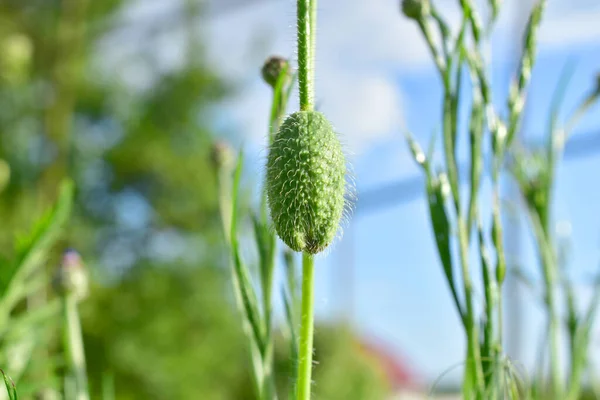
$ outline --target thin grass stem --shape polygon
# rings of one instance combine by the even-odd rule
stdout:
[[[65,293],[63,300],[64,302],[64,343],[67,356],[67,361],[72,374],[75,386],[75,400],[89,400],[89,396],[87,378],[85,356],[78,309],[76,293]]]

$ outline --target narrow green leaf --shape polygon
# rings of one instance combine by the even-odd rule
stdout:
[[[40,326],[49,322],[54,322],[54,318],[58,316],[62,310],[60,301],[57,298],[37,308],[27,310],[27,312],[18,314],[18,316],[11,318],[11,322],[1,334],[2,337],[13,337],[18,338],[28,331],[40,329]]]
[[[11,400],[17,400],[18,398],[18,394],[16,388],[16,386],[12,380],[4,371],[4,370],[0,369],[1,374],[2,373],[4,380],[7,392],[8,392],[9,398]]]
[[[74,193],[74,184],[69,180],[64,180],[60,186],[59,195],[56,203],[38,222],[28,237],[21,239],[17,249],[18,257],[16,264],[5,288],[0,304],[0,326],[4,325],[13,307],[21,300],[27,289],[27,280],[30,276],[46,259],[49,251],[61,234],[63,226],[67,221],[72,208]]]
[[[448,184],[445,180],[442,175],[435,176],[431,170],[431,167],[425,155],[418,144],[411,135],[407,132],[406,139],[414,159],[424,169],[426,176],[426,192],[429,209],[429,213],[439,257],[442,263],[444,273],[462,322],[466,324],[465,314],[457,293],[454,279],[453,266],[450,245],[450,226],[446,210],[446,203],[449,189]]]
[[[284,303],[286,322],[286,327],[290,336],[289,340],[291,371],[289,376],[295,379],[297,375],[298,361],[298,341],[296,329],[296,324],[297,318],[295,310],[292,305],[293,303],[290,297],[287,293],[284,286],[282,287],[281,294]],[[295,381],[290,383],[290,398],[294,398],[296,383]]]
[[[265,346],[262,329],[261,318],[258,309],[255,291],[251,281],[248,269],[241,257],[237,233],[238,231],[238,211],[239,205],[238,196],[243,165],[243,153],[240,149],[235,172],[232,196],[231,242],[231,247],[235,277],[237,282],[236,286],[239,290],[245,316],[251,328],[253,339],[261,353],[264,354]]]
[[[450,247],[450,226],[447,215],[445,205],[447,198],[447,190],[443,186],[444,184],[439,177],[437,179],[428,172],[427,181],[427,194],[429,206],[430,217],[433,229],[439,256],[442,263],[444,273],[451,290],[452,296],[462,321],[466,323],[463,307],[458,297],[455,285],[452,259]]]
[[[485,301],[485,313],[486,317],[483,321],[483,341],[481,355],[482,353],[484,375],[486,382],[487,387],[494,377],[494,371],[495,367],[494,363],[496,360],[493,353],[493,349],[495,340],[495,324],[494,313],[496,306],[497,286],[493,276],[490,260],[481,224],[478,224],[477,229],[481,269],[485,289],[484,293]]]

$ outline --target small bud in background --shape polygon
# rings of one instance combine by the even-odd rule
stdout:
[[[284,71],[287,79],[291,79],[291,68],[288,60],[282,57],[278,56],[270,56],[266,61],[263,66],[261,71],[264,81],[268,84],[274,89],[279,79],[280,74]]]
[[[63,295],[68,294],[73,294],[78,301],[82,300],[88,295],[88,278],[86,270],[81,258],[78,252],[72,249],[67,249],[63,254],[60,267],[58,268],[54,282],[56,290]]]
[[[231,147],[227,142],[223,141],[215,141],[212,148],[211,155],[211,160],[215,169],[232,169],[235,162],[235,156],[233,151]]]
[[[422,19],[430,13],[430,7],[429,0],[402,0],[401,5],[402,11],[407,18],[416,20],[418,21]]]

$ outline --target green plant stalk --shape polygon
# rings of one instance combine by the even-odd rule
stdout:
[[[534,209],[530,209],[530,217],[533,227],[534,235],[538,244],[538,249],[542,263],[544,283],[546,289],[545,296],[545,303],[547,308],[550,349],[550,358],[551,378],[554,397],[558,399],[562,398],[563,391],[560,370],[560,360],[559,356],[560,346],[560,337],[559,333],[560,325],[560,321],[557,309],[557,303],[555,295],[556,279],[557,268],[554,257],[553,251],[548,233],[544,230],[543,223],[538,216]]]
[[[494,158],[492,164],[492,240],[495,248],[496,258],[496,269],[494,275],[486,256],[486,248],[483,242],[483,235],[479,231],[480,250],[486,302],[484,328],[484,355],[487,359],[484,370],[487,388],[493,383],[493,376],[497,367],[498,357],[502,355],[502,287],[506,271],[506,266],[500,206],[499,174],[503,159],[502,143],[504,126],[498,118],[493,105],[490,85],[485,70],[480,48],[481,32],[481,25],[479,17],[469,0],[460,0],[464,13],[464,18],[469,20],[475,41],[475,45],[468,58],[473,84],[473,101],[471,138],[472,168],[472,183],[468,217],[469,225],[477,218],[476,198],[479,187],[482,154],[481,145],[481,138],[484,132],[484,109],[488,128],[492,135],[492,148]],[[491,22],[496,18],[492,16]]]
[[[484,294],[485,298],[485,309],[486,319],[484,322],[484,334],[482,348],[482,364],[486,388],[490,387],[492,382],[495,377],[494,373],[495,363],[495,319],[494,311],[496,308],[496,285],[493,278],[490,261],[485,243],[481,224],[478,223],[477,234],[479,245],[480,260],[485,290]]]
[[[263,305],[263,312],[265,327],[265,348],[263,356],[263,369],[264,379],[263,384],[264,386],[263,391],[265,400],[270,400],[278,397],[276,395],[275,385],[273,379],[273,357],[274,349],[272,337],[272,296],[273,276],[276,260],[276,252],[277,248],[276,239],[274,232],[269,232],[269,243],[270,251],[266,259],[260,261],[267,264],[264,266],[266,273],[264,277],[261,281]]]
[[[302,282],[301,319],[301,327],[299,347],[299,359],[297,389],[297,400],[309,400],[311,392],[312,359],[313,351],[314,309],[314,257],[307,253],[303,253],[302,266],[303,271]]]
[[[462,274],[465,295],[467,327],[466,325],[467,347],[467,367],[464,386],[465,390],[465,396],[470,399],[472,390],[476,395],[483,392],[484,386],[484,378],[482,369],[478,328],[478,324],[475,318],[472,295],[473,290],[470,275],[468,261],[468,233],[466,227],[466,223],[462,216],[458,216],[458,228],[460,259]]]
[[[273,357],[274,349],[272,337],[272,321],[271,323],[272,308],[273,276],[276,262],[277,250],[277,242],[275,232],[268,228],[268,217],[267,196],[266,189],[263,188],[262,194],[261,207],[262,229],[268,232],[265,239],[267,242],[268,251],[261,256],[260,262],[265,264],[261,266],[261,288],[263,304],[263,310],[265,330],[265,346],[263,357],[263,370],[264,378],[263,383],[264,387],[262,391],[264,398],[269,400],[277,397],[273,377]],[[269,146],[273,143],[277,131],[283,119],[289,97],[289,88],[293,85],[290,83],[288,87],[284,84],[288,82],[288,72],[286,68],[281,72],[273,91],[273,97],[270,115]]]
[[[457,101],[458,91],[454,96],[450,81],[452,69],[451,57],[446,63],[434,43],[429,20],[421,18],[417,21],[429,47],[443,82],[445,92],[444,99],[443,122],[444,151],[450,187],[457,218],[460,259],[466,308],[465,313],[465,327],[467,339],[467,365],[464,385],[465,397],[470,398],[473,391],[476,395],[484,392],[484,377],[482,369],[478,327],[474,312],[472,295],[473,291],[468,262],[469,234],[469,228],[466,221],[461,212],[457,165],[455,157],[455,142],[454,137],[456,129],[457,113]],[[456,48],[462,47],[463,31],[461,30]],[[467,17],[470,11],[464,10]],[[441,19],[437,16],[438,24]]]
[[[314,107],[314,56],[316,35],[314,31],[316,25],[312,19],[316,14],[316,0],[297,0],[297,27],[298,77],[299,89],[300,111],[312,111]]]
[[[248,316],[245,312],[241,291],[240,282],[233,266],[231,268],[231,276],[236,306],[243,318],[242,325],[242,329],[250,344],[250,352],[253,369],[253,381],[258,398],[260,399],[262,395],[263,379],[263,370],[261,353],[256,343],[253,339],[253,335]],[[231,248],[232,243],[231,238],[232,228],[232,196],[230,188],[232,187],[231,170],[219,166],[217,173],[217,181],[219,201],[219,209],[223,228],[223,232],[227,245]]]
[[[526,28],[524,43],[524,52],[521,59],[518,78],[511,87],[508,103],[509,113],[509,119],[506,142],[509,147],[517,132],[524,104],[524,93],[531,76],[532,69],[535,62],[537,34],[546,3],[546,0],[539,0],[534,7]]]
[[[433,36],[432,28],[430,22],[426,19],[419,19],[417,22],[425,38],[439,73],[445,84],[447,83],[444,79],[444,72],[446,69],[446,63],[437,48],[434,41]]]
[[[310,254],[304,251],[302,261],[302,271],[301,329],[298,353],[297,400],[310,400],[311,387],[314,321],[314,257]],[[314,62],[316,46],[316,16],[317,0],[297,0],[298,77],[300,104],[300,111],[312,111],[314,107]]]
[[[569,400],[576,400],[580,397],[582,382],[582,376],[587,363],[587,352],[589,344],[591,330],[596,317],[598,306],[600,302],[600,285],[596,281],[595,291],[587,311],[579,325],[576,333],[575,344],[573,351],[571,369],[569,379],[569,389],[566,398]]]
[[[286,321],[290,340],[289,340],[291,359],[291,376],[297,376],[298,362],[298,352],[297,327],[299,324],[298,317],[301,305],[298,302],[298,292],[299,288],[297,283],[296,274],[296,265],[293,252],[287,248],[284,254],[286,269],[286,276],[287,292],[285,286],[282,289],[282,297],[284,301]],[[295,388],[292,384],[290,400],[294,398],[294,392]]]
[[[560,399],[563,393],[560,370],[560,360],[559,356],[560,346],[560,334],[559,336],[560,322],[557,310],[557,305],[554,293],[555,278],[555,272],[552,265],[545,262],[543,266],[545,284],[547,288],[546,301],[550,321],[549,322],[550,346],[551,346],[550,357],[553,392],[555,398]]]
[[[587,311],[581,320],[576,314],[574,303],[574,297],[572,285],[566,284],[569,315],[569,319],[570,359],[570,365],[569,384],[566,398],[569,400],[576,400],[580,397],[582,382],[582,376],[587,363],[587,352],[589,344],[590,334],[591,329],[594,323],[600,301],[600,286],[597,280],[595,287],[594,294]],[[556,143],[554,137],[557,135],[552,134],[551,139],[552,151],[549,151],[551,158],[550,168],[553,175],[556,168],[555,163],[559,156],[568,135],[582,116],[597,100],[600,93],[597,88],[587,96],[576,110],[572,117],[568,120],[563,131],[564,137],[560,142],[560,144]]]
[[[572,65],[568,64],[562,75],[554,96],[549,124],[550,135],[547,146],[546,157],[547,162],[544,192],[545,203],[538,209],[531,204],[528,209],[532,224],[541,261],[546,291],[545,296],[548,318],[550,350],[551,376],[555,396],[559,397],[563,394],[560,373],[560,362],[558,358],[560,321],[557,310],[556,298],[554,293],[558,282],[557,275],[559,271],[555,258],[549,227],[550,206],[552,197],[555,172],[566,138],[578,120],[594,101],[597,95],[593,92],[587,96],[567,122],[564,129],[557,129],[557,116],[569,78],[572,74]],[[581,386],[581,376],[585,362],[585,351],[580,348],[586,345],[586,336],[582,335],[578,320],[573,307],[573,297],[570,285],[565,283],[565,289],[569,319],[567,323],[570,345],[570,369],[568,390],[566,395],[568,399],[577,399]]]
[[[64,316],[64,344],[67,357],[67,362],[75,383],[75,400],[89,400],[86,366],[83,342],[76,295],[72,293],[67,293],[63,296]]]

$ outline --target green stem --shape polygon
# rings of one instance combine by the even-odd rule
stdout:
[[[316,10],[317,0],[298,0],[297,5],[297,20],[298,64],[298,80],[299,86],[300,108],[303,112],[313,110],[314,106],[314,55],[316,44],[316,35],[314,31],[316,27]]]
[[[467,371],[473,372],[465,375],[465,387],[472,388],[477,395],[483,392],[484,384],[484,378],[482,369],[478,327],[473,306],[472,291],[472,283],[469,270],[468,261],[468,236],[465,219],[459,214],[457,218],[458,222],[458,233],[460,253],[460,259],[462,270],[466,308],[467,359]]]
[[[253,369],[253,381],[257,397],[261,399],[263,388],[263,369],[261,353],[256,343],[252,338],[252,332],[249,320],[244,308],[241,291],[240,283],[235,271],[235,267],[231,265],[231,276],[236,306],[243,317],[242,328],[250,344],[250,352]],[[233,210],[231,188],[233,184],[231,177],[231,169],[221,166],[217,172],[217,181],[219,196],[219,209],[221,216],[223,231],[227,246],[231,249],[232,245],[232,208]]]
[[[272,323],[272,298],[273,274],[275,267],[277,251],[277,246],[275,234],[273,232],[270,237],[270,252],[266,260],[262,261],[267,263],[266,267],[267,275],[262,283],[263,308],[265,328],[265,341],[266,345],[265,352],[263,356],[263,371],[264,375],[263,388],[262,392],[268,400],[276,399],[277,397],[273,380],[273,354]]]
[[[562,398],[563,390],[561,380],[559,350],[560,352],[560,321],[557,308],[557,301],[555,296],[555,292],[557,268],[548,231],[544,229],[543,221],[539,217],[534,209],[530,209],[529,212],[532,222],[534,233],[538,246],[543,270],[544,284],[546,289],[545,298],[548,316],[549,329],[551,378],[553,387],[554,397],[558,399]]]
[[[74,294],[68,293],[64,296],[65,330],[64,333],[65,349],[67,354],[67,361],[75,382],[75,400],[89,400],[89,396],[87,382],[87,376],[83,342],[79,317],[77,306],[77,299]]]
[[[297,386],[297,400],[310,400],[313,346],[314,310],[314,260],[312,255],[308,253],[303,253],[302,301],[301,308],[301,328],[299,348],[299,362]]]

